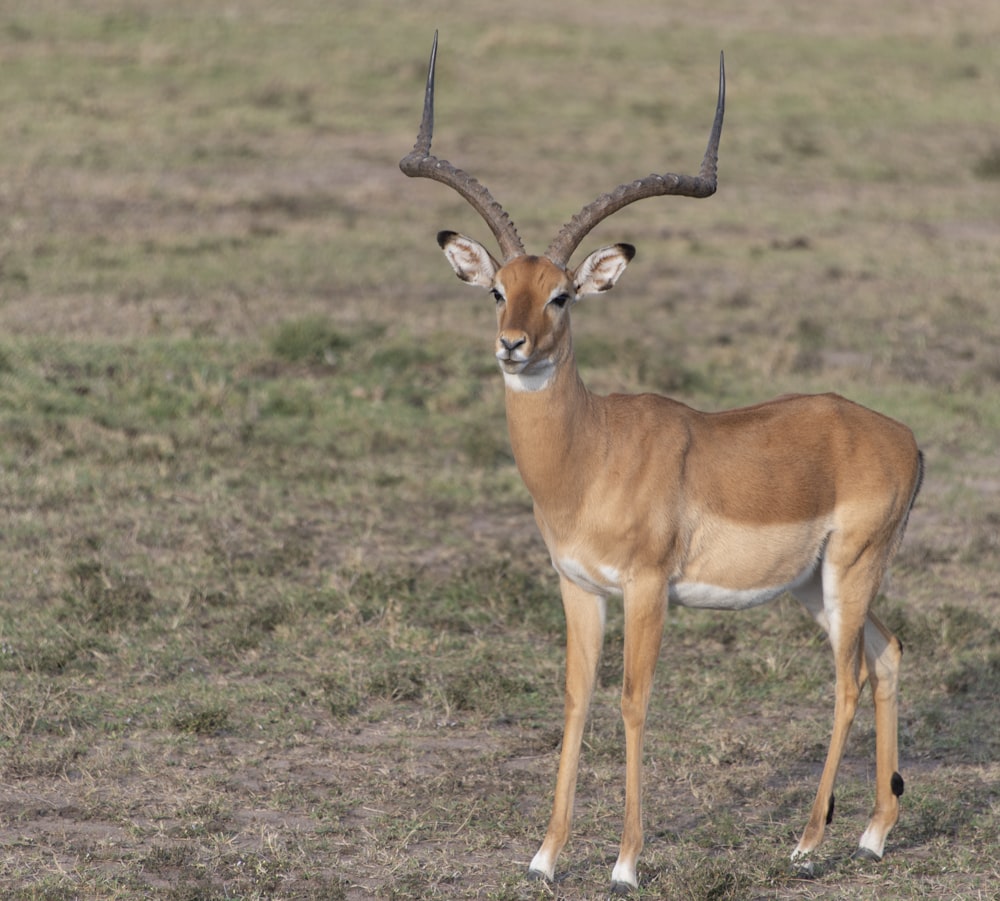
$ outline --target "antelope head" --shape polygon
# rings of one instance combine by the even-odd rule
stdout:
[[[502,266],[475,240],[451,231],[438,233],[438,241],[459,279],[491,290],[497,306],[498,328],[495,344],[495,354],[508,386],[517,390],[539,390],[547,385],[559,366],[571,353],[568,307],[586,295],[610,290],[636,252],[630,244],[617,244],[594,251],[574,270],[567,270],[546,257],[519,255]]]
[[[451,231],[441,231],[436,238],[459,279],[491,291],[499,312],[495,353],[508,385],[518,390],[536,390],[546,386],[561,361],[571,354],[568,309],[582,297],[612,289],[636,251],[632,245],[621,243],[595,249],[576,268],[568,268],[568,261],[585,237],[597,224],[625,206],[644,198],[665,195],[708,197],[716,191],[718,150],[724,113],[725,91],[724,65],[721,56],[717,108],[706,152],[698,175],[654,174],[620,186],[591,202],[563,226],[542,256],[528,255],[509,215],[482,184],[465,172],[431,154],[437,33],[435,33],[429,66],[421,125],[413,150],[399,162],[401,170],[408,176],[432,178],[453,188],[483,217],[500,247],[501,261],[474,239]]]

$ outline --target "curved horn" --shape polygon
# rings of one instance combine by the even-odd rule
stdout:
[[[501,249],[505,261],[524,254],[524,246],[510,217],[484,186],[469,174],[430,154],[433,125],[434,80],[438,35],[435,31],[428,72],[422,119],[416,142],[412,151],[400,161],[399,166],[403,173],[411,177],[424,177],[439,181],[453,188],[481,215],[493,233]]]
[[[609,193],[602,195],[585,207],[562,228],[546,252],[546,256],[558,265],[564,266],[583,239],[597,224],[620,209],[636,201],[653,196],[674,195],[702,198],[712,195],[716,191],[718,152],[725,106],[725,82],[724,57],[720,53],[719,91],[715,116],[708,144],[698,176],[679,175],[671,173],[660,175],[653,174],[631,183],[621,185]]]

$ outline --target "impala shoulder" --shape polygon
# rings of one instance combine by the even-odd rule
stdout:
[[[689,416],[697,417],[700,413],[684,403],[665,396],[653,393],[625,394],[612,393],[603,398],[609,408],[620,415],[627,416],[644,416],[665,417],[685,419]]]
[[[697,428],[697,420],[705,415],[681,402],[653,393],[637,394],[613,394],[600,398],[605,414],[608,431],[624,435],[631,433],[657,441],[661,444],[669,437],[679,443],[687,443],[689,434]]]

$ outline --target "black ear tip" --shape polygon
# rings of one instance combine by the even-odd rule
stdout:
[[[620,243],[618,246],[629,262],[633,259],[636,253],[636,247],[627,243]]]
[[[436,238],[437,242],[443,250],[446,246],[457,233],[450,230],[442,230],[437,233]]]

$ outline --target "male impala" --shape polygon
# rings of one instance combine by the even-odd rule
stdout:
[[[922,457],[907,427],[836,395],[790,396],[723,413],[703,413],[656,394],[596,396],[584,388],[574,361],[569,310],[580,298],[612,289],[634,254],[632,245],[618,244],[597,249],[573,269],[566,264],[587,233],[606,217],[635,200],[658,195],[705,197],[714,193],[726,85],[720,59],[719,103],[699,176],[654,175],[617,188],[588,205],[561,230],[543,256],[527,255],[512,222],[485,187],[463,172],[431,155],[436,34],[417,143],[399,165],[405,174],[440,180],[463,196],[483,217],[500,245],[502,263],[473,239],[445,230],[436,237],[459,279],[491,291],[497,306],[496,356],[503,374],[509,435],[519,472],[534,501],[535,517],[558,575],[567,622],[565,725],[552,814],[543,844],[530,864],[531,874],[551,880],[570,829],[581,741],[602,644],[607,597],[623,597],[625,627],[622,708],[626,738],[626,787],[623,835],[611,882],[618,891],[637,887],[636,862],[643,844],[641,804],[642,747],[646,713],[668,600],[686,606],[736,610],[762,604],[787,591],[795,596],[828,634],[837,670],[832,740],[809,819],[792,857],[800,858],[817,848],[833,812],[834,782],[863,684],[872,683],[876,726],[876,805],[855,855],[879,860],[898,812],[904,782],[897,771],[897,681],[902,645],[869,609],[899,543],[922,478]]]

